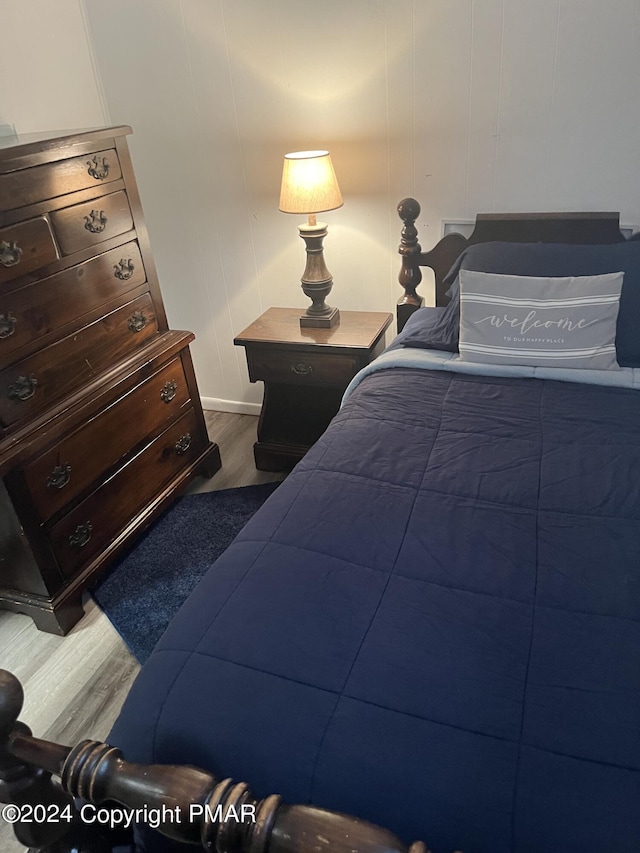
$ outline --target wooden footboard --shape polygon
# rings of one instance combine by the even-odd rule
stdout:
[[[10,673],[0,669],[0,801],[8,804],[0,812],[5,820],[12,823],[19,842],[46,853],[106,853],[133,822],[147,823],[172,839],[222,853],[294,853],[319,850],[346,853],[429,853],[421,841],[408,848],[390,832],[357,818],[305,805],[285,805],[277,794],[257,801],[246,784],[217,779],[209,773],[191,766],[141,765],[126,762],[119,750],[100,742],[84,741],[73,749],[32,737],[29,728],[16,720],[24,704],[21,683]]]

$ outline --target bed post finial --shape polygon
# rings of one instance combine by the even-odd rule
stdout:
[[[418,241],[418,234],[415,224],[421,210],[418,202],[412,198],[405,198],[398,204],[397,211],[404,224],[401,233],[401,239],[399,250],[402,262],[399,278],[400,285],[404,288],[405,292],[398,302],[397,309],[398,332],[403,327],[409,317],[415,310],[423,305],[423,298],[417,294],[416,289],[422,279],[422,274],[420,268],[421,247]]]
[[[24,695],[22,687],[18,679],[11,673],[4,670],[0,670],[0,749],[4,749],[4,742],[13,729],[14,726],[22,709],[24,699]]]
[[[14,804],[16,819],[25,807],[25,815],[36,807],[45,808],[47,814],[61,815],[67,809],[71,819],[75,812],[72,799],[40,764],[34,765],[30,761],[16,755],[14,749],[17,743],[27,744],[27,750],[30,756],[50,759],[54,763],[69,751],[65,748],[32,738],[30,729],[17,719],[23,708],[24,693],[20,682],[12,673],[0,669],[0,802]],[[17,819],[12,823],[15,837],[26,847],[41,849],[54,845],[66,835],[73,823],[64,821],[40,822],[25,817],[25,821]]]

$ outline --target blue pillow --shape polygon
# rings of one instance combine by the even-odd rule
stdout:
[[[459,289],[457,277],[460,269],[509,275],[544,277],[587,276],[623,271],[624,275],[616,332],[616,349],[618,365],[626,367],[640,367],[640,241],[632,241],[603,245],[588,245],[494,242],[477,244],[467,248],[459,257],[446,277],[445,282],[451,285],[448,292],[452,300],[447,306],[459,321]],[[450,315],[447,320],[448,328],[453,321]],[[418,346],[414,343],[407,346]]]
[[[444,307],[426,307],[418,309],[408,319],[403,329],[396,337],[387,349],[388,351],[400,348],[410,347],[442,350],[450,352],[458,352],[459,323],[459,302],[457,298]]]

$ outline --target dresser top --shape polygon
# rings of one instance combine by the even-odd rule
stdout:
[[[116,126],[64,131],[48,131],[0,137],[0,169],[25,167],[49,160],[59,159],[62,155],[61,151],[66,151],[75,146],[79,146],[79,153],[83,153],[87,148],[100,144],[102,140],[111,140],[116,137],[131,134],[131,126]],[[74,156],[72,151],[64,156]]]

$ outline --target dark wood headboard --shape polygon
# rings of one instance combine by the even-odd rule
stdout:
[[[530,213],[477,214],[474,230],[468,239],[457,233],[451,233],[442,238],[429,252],[422,252],[415,223],[420,213],[420,205],[415,199],[407,198],[398,203],[398,212],[403,224],[399,249],[402,261],[399,281],[405,292],[396,305],[398,332],[402,329],[411,314],[424,305],[424,298],[415,291],[422,278],[421,266],[428,266],[434,271],[436,288],[436,305],[444,305],[447,301],[445,294],[448,286],[443,283],[452,265],[466,247],[478,243],[493,241],[586,244],[602,244],[622,242],[626,240],[619,227],[619,212]],[[631,239],[637,239],[640,235],[636,234]]]

